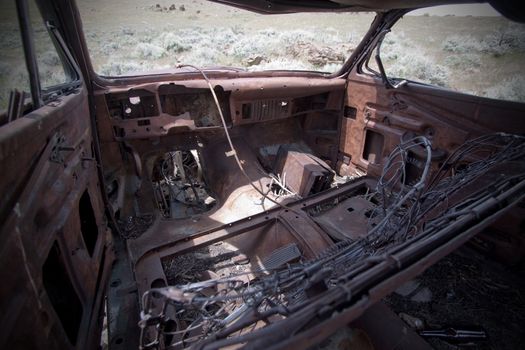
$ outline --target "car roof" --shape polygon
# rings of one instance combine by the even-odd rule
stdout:
[[[269,14],[276,14],[302,12],[380,12],[396,9],[412,9],[440,5],[480,3],[485,1],[465,0],[311,0],[307,1],[301,0],[294,1],[288,0],[211,0],[211,1],[244,9],[260,13]]]

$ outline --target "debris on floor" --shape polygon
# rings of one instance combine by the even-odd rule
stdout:
[[[232,273],[241,274],[250,272],[251,265],[249,260],[246,256],[237,251],[235,247],[225,242],[218,242],[218,243],[193,251],[190,253],[174,257],[170,257],[163,259],[162,263],[167,279],[168,285],[179,285],[188,283],[192,283],[207,279],[227,277]]]
[[[118,223],[122,238],[127,239],[134,239],[138,237],[148,229],[152,225],[154,218],[154,216],[150,214],[144,214],[140,216],[130,216],[125,219],[119,220],[116,222]]]
[[[420,331],[423,323],[425,333],[420,333],[437,350],[455,349],[466,344],[478,349],[520,349],[525,343],[525,333],[523,329],[525,322],[525,270],[523,264],[515,268],[509,268],[493,261],[468,248],[462,248],[457,252],[443,259],[418,277],[417,281],[408,282],[386,298],[385,302],[412,328]],[[424,302],[418,301],[417,295],[426,288],[432,295],[431,300]]]

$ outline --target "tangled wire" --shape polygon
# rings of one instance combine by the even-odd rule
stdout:
[[[453,152],[430,177],[432,170],[432,148],[429,140],[421,136],[415,137],[398,145],[387,159],[376,188],[369,198],[378,204],[370,216],[367,236],[358,239],[339,241],[311,260],[299,262],[274,270],[259,269],[247,274],[233,274],[228,277],[170,287],[151,289],[143,295],[141,318],[141,348],[181,348],[206,344],[213,348],[263,339],[260,335],[268,334],[279,321],[285,319],[298,327],[303,326],[314,317],[327,300],[333,300],[331,307],[335,310],[342,300],[350,300],[360,287],[354,279],[379,261],[387,260],[394,253],[414,243],[434,236],[444,227],[480,203],[485,197],[487,192],[469,193],[467,197],[452,198],[498,165],[511,161],[523,161],[525,157],[525,137],[500,133],[469,140]],[[416,181],[408,184],[406,170],[410,155],[414,151],[424,155],[420,172]],[[503,175],[491,190],[503,189],[511,177],[525,178],[525,174],[521,173],[517,175]],[[323,305],[318,302],[321,295],[326,299]]]

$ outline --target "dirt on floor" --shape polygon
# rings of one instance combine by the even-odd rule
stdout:
[[[444,329],[452,327],[458,330],[465,329],[483,329],[488,336],[487,340],[470,342],[467,346],[473,349],[521,349],[525,343],[525,263],[510,268],[489,259],[469,248],[464,248],[442,260],[416,279],[403,286],[384,300],[390,307],[414,328],[427,329]],[[465,346],[435,338],[426,338],[430,345],[436,349],[457,349]]]
[[[240,253],[232,246],[225,242],[218,242],[209,246],[198,249],[190,253],[178,256],[168,257],[162,260],[163,267],[166,274],[167,280],[169,285],[180,285],[198,282],[204,280],[228,277],[232,274],[239,275],[248,274],[251,268],[250,261],[245,255]]]

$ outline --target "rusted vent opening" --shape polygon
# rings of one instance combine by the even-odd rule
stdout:
[[[371,163],[378,164],[381,162],[381,158],[383,150],[384,141],[384,137],[382,134],[375,132],[371,130],[366,130],[364,150],[363,151],[363,158]]]
[[[289,100],[283,100],[278,99],[274,100],[260,100],[245,104],[242,105],[242,119],[245,120],[249,119],[253,121],[271,120],[284,118],[289,116],[291,111],[290,107],[291,101]]]
[[[155,94],[145,90],[137,89],[139,90],[132,90],[126,93],[110,94],[106,95],[106,99],[109,111],[111,116],[118,119],[131,119],[157,116],[159,112],[155,96]]]
[[[83,312],[80,300],[74,289],[61,256],[61,251],[55,241],[43,266],[43,282],[45,290],[56,313],[68,338],[72,344],[76,343]]]
[[[81,228],[81,233],[86,247],[91,257],[93,254],[98,237],[98,229],[94,213],[89,194],[87,190],[85,190],[79,201],[79,213]]]
[[[355,120],[357,115],[357,110],[355,107],[349,106],[345,106],[344,109],[344,117],[346,118]]]

